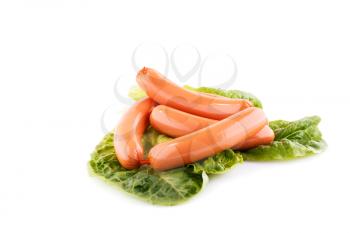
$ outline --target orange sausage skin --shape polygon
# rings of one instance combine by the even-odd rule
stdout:
[[[250,149],[256,147],[260,145],[267,145],[273,142],[275,137],[275,135],[272,129],[267,125],[265,127],[260,130],[257,134],[252,137],[248,138],[242,145],[238,145],[237,147],[233,147],[233,149],[241,150],[245,150]]]
[[[191,114],[163,105],[159,105],[153,109],[150,118],[150,122],[153,128],[162,133],[168,135],[172,137],[180,137],[206,127],[218,121],[198,116]]]
[[[201,117],[191,114],[163,105],[159,105],[153,109],[150,118],[150,122],[153,128],[162,133],[168,135],[172,137],[180,137],[198,130],[206,127],[217,122],[217,120],[208,119],[208,118]],[[259,145],[267,144],[271,143],[274,139],[274,133],[267,125],[253,136],[249,138],[240,145],[235,146],[233,149],[244,150],[255,147]]]
[[[140,165],[139,161],[143,159],[143,149],[141,140],[144,132],[149,122],[149,116],[153,108],[156,104],[152,99],[148,98],[144,98],[133,105],[123,116],[121,120],[117,126],[115,130],[114,139],[114,146],[118,160],[123,167],[127,169],[132,169],[136,168]]]
[[[242,110],[252,106],[250,101],[242,99],[234,99],[199,93],[181,88],[161,74],[153,69],[145,67],[139,71],[137,75],[137,81],[140,86],[147,94],[151,98],[156,102],[160,104],[165,105],[196,115],[213,119],[220,120],[232,115]]]
[[[231,148],[242,143],[248,138],[254,135],[264,127],[267,123],[267,118],[261,109],[252,107],[244,110],[211,125],[189,134],[155,146],[149,152],[148,157],[150,164],[155,170],[165,170],[183,166],[187,164],[201,160],[206,158],[226,149]]]

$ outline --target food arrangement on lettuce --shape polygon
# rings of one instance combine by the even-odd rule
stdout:
[[[117,186],[129,193],[151,203],[161,205],[175,205],[185,201],[200,192],[208,181],[211,175],[224,173],[244,161],[277,161],[294,159],[313,155],[321,152],[326,148],[326,144],[318,127],[321,119],[317,116],[306,117],[295,121],[287,121],[281,120],[269,121],[262,109],[262,103],[253,95],[246,92],[235,90],[224,90],[206,87],[195,88],[188,86],[181,88],[156,71],[149,68],[143,68],[138,72],[136,80],[140,88],[133,88],[128,96],[136,101],[123,116],[113,132],[108,133],[96,147],[89,163],[92,173]]]

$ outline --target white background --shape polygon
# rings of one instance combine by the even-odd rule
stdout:
[[[124,1],[123,5],[115,1],[71,0],[67,1],[49,0],[17,1],[1,0],[0,5],[0,199],[0,232],[184,232],[321,232],[349,232],[350,202],[349,180],[350,174],[349,135],[350,21],[350,8],[348,1],[200,1]],[[314,114],[322,117],[321,129],[329,145],[326,152],[311,158],[279,163],[246,163],[225,174],[211,179],[204,191],[186,203],[173,207],[152,206],[125,194],[88,175],[87,164],[91,151],[103,135],[100,124],[102,114],[107,108],[109,113],[123,107],[114,96],[113,85],[121,74],[125,83],[133,83],[135,74],[131,64],[131,56],[136,46],[145,41],[163,45],[169,54],[179,44],[188,43],[198,48],[203,58],[211,54],[230,54],[237,61],[238,75],[233,87],[252,92],[263,101],[268,118],[292,120]],[[218,78],[222,76],[219,65],[210,70],[217,70]],[[213,79],[202,81],[211,85]],[[107,120],[112,124],[117,118]],[[148,62],[152,65],[154,55]],[[170,78],[177,81],[169,72]]]

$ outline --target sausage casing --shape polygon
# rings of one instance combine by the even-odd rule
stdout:
[[[177,85],[155,70],[145,67],[138,72],[137,81],[141,88],[146,91],[147,95],[159,104],[165,105],[199,116],[220,120],[232,115],[242,110],[252,106],[251,102],[249,100],[241,99],[233,99],[219,96],[205,94],[187,90]]]
[[[198,130],[206,127],[217,122],[217,120],[213,120],[211,119],[198,116],[191,114],[163,105],[157,105],[152,111],[150,118],[150,122],[153,128],[162,133],[172,137],[180,137]],[[265,127],[261,129],[258,133],[253,136],[249,138],[240,145],[235,146],[233,149],[242,150],[253,148],[257,146],[271,143],[274,139],[274,133],[267,124]]]
[[[149,163],[154,169],[161,170],[165,170],[178,167],[204,159],[226,149],[231,148],[244,142],[248,138],[254,135],[264,127],[267,123],[267,119],[263,111],[259,108],[251,107],[237,113],[202,129],[186,135],[155,146],[151,149],[148,155]]]
[[[124,168],[131,169],[137,168],[140,164],[139,161],[143,159],[142,136],[149,122],[149,116],[155,104],[153,100],[149,98],[144,98],[133,105],[123,116],[121,120],[117,126],[115,130],[114,139],[114,146],[118,160]]]

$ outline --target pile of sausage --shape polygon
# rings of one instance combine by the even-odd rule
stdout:
[[[157,170],[165,170],[183,166],[190,163],[204,159],[224,150],[230,148],[243,150],[270,143],[274,140],[274,132],[269,128],[267,118],[261,109],[253,107],[250,101],[242,99],[233,99],[215,95],[196,92],[184,89],[167,79],[161,74],[155,70],[144,67],[137,75],[137,82],[143,90],[147,93],[148,97],[136,102],[124,115],[116,128],[114,138],[114,145],[118,159],[122,166],[128,169],[134,169],[143,164],[148,164]],[[145,159],[142,143],[142,136],[149,123],[158,131],[175,138],[168,141],[154,146]]]

